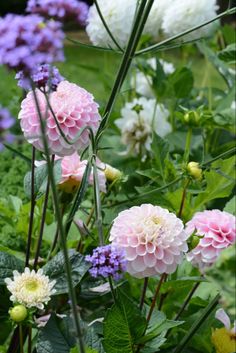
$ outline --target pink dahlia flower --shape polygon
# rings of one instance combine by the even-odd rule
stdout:
[[[98,112],[98,104],[94,102],[94,97],[84,89],[74,84],[67,81],[63,81],[58,84],[57,90],[50,95],[50,103],[62,130],[68,140],[72,141],[77,137],[80,130],[86,126],[91,127],[95,133],[99,124],[100,116]],[[71,155],[74,151],[81,150],[87,146],[89,142],[89,134],[86,129],[81,136],[77,138],[75,143],[71,145],[65,142],[58,129],[54,118],[51,112],[47,110],[47,106],[44,94],[40,90],[36,90],[37,95],[42,115],[45,117],[47,111],[46,124],[46,133],[50,150],[51,153],[61,156]],[[33,93],[29,92],[26,97],[22,102],[19,117],[21,121],[21,127],[24,134],[25,138],[39,150],[44,152],[43,143],[41,137],[40,121],[38,115],[34,100]]]
[[[79,186],[82,180],[87,164],[87,160],[81,160],[77,152],[76,152],[69,156],[65,156],[61,161],[61,166],[62,178],[60,184],[62,189],[67,192],[71,192]],[[99,188],[101,191],[106,192],[106,179],[104,171],[100,167],[101,162],[97,161]],[[89,182],[92,186],[93,182],[93,174],[92,172],[89,178]]]
[[[127,262],[127,271],[135,277],[140,278],[166,273],[172,273],[176,271],[177,266],[182,260],[182,254],[188,250],[186,239],[187,238],[182,221],[169,211],[158,206],[154,206],[150,204],[144,204],[139,207],[135,206],[127,210],[121,212],[115,220],[110,233],[110,241],[115,245],[125,250],[125,255]]]
[[[192,251],[187,254],[187,259],[192,262],[193,265],[202,269],[202,268],[212,265],[217,259],[222,250],[228,247],[234,243],[236,238],[235,225],[235,217],[227,212],[223,212],[219,210],[206,210],[202,212],[197,212],[194,216],[186,225],[185,231],[189,236],[194,233],[201,238],[198,244]]]

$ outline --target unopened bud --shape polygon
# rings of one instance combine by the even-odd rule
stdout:
[[[12,320],[17,323],[21,322],[25,320],[28,314],[28,312],[25,306],[21,305],[17,305],[15,306],[9,310],[9,314]]]
[[[189,162],[187,166],[187,170],[191,176],[197,180],[201,180],[202,178],[202,170],[199,166],[199,163],[195,162],[191,161],[193,162]]]
[[[200,237],[195,235],[193,235],[191,241],[191,249],[192,249],[196,248],[200,241]]]
[[[189,124],[197,125],[200,119],[200,116],[198,112],[194,111],[189,111],[185,113],[184,117],[184,121]]]
[[[122,175],[121,171],[115,168],[114,168],[108,164],[106,164],[105,171],[104,170],[106,178],[109,181],[113,181],[120,178]]]

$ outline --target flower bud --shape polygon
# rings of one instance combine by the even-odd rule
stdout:
[[[109,181],[113,181],[120,178],[122,175],[121,171],[115,168],[114,168],[108,164],[106,164],[105,171],[104,170],[106,178]]]
[[[185,113],[184,117],[184,121],[189,124],[192,125],[198,125],[200,118],[200,116],[198,112],[194,111],[189,111]]]
[[[25,306],[21,305],[17,305],[15,306],[9,310],[9,314],[12,320],[17,323],[21,322],[25,320],[28,314],[28,312]]]
[[[195,248],[196,246],[197,248],[197,244],[198,245],[200,241],[200,237],[195,235],[193,235],[191,241],[190,248],[191,250]]]
[[[199,163],[195,162],[191,161],[193,162],[189,162],[187,166],[187,170],[192,177],[197,180],[201,180],[202,178],[202,170],[199,166]]]

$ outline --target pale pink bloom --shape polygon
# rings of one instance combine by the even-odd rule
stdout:
[[[88,130],[84,131],[82,135],[78,137],[78,133],[86,126],[91,127],[95,133],[99,125],[100,117],[98,110],[98,104],[94,102],[94,97],[84,89],[74,84],[67,81],[63,81],[59,83],[56,91],[50,94],[50,103],[57,119],[64,134],[69,141],[73,141],[76,137],[76,142],[72,145],[65,142],[58,129],[54,118],[47,106],[44,94],[37,89],[36,92],[43,118],[46,119],[46,133],[49,146],[51,153],[61,156],[71,155],[75,151],[84,149],[89,143],[89,134]],[[44,151],[43,143],[41,137],[41,133],[40,122],[34,100],[33,92],[29,92],[26,97],[22,102],[19,117],[21,121],[21,127],[24,134],[25,138],[39,150]]]
[[[87,160],[81,160],[80,157],[76,151],[72,155],[63,157],[61,160],[61,166],[62,178],[60,184],[64,185],[65,188],[71,190],[71,188],[79,186],[82,180],[87,164]],[[97,159],[97,165],[98,179],[99,187],[100,191],[106,192],[106,179],[104,171],[100,168],[100,164],[102,166],[101,162]],[[89,177],[89,184],[93,185],[93,173],[92,171]]]
[[[186,240],[188,237],[184,231],[184,227],[182,221],[175,216],[175,214],[171,213],[166,209],[150,204],[143,204],[140,206],[135,206],[127,210],[121,212],[115,220],[110,233],[110,241],[117,246],[125,250],[127,265],[127,271],[135,277],[140,278],[166,273],[173,273],[181,262],[183,254],[188,248]]]
[[[224,310],[224,309],[221,308],[216,311],[215,318],[222,322],[227,330],[228,331],[235,335],[236,333],[236,322],[235,320],[232,328],[230,318],[228,315]]]
[[[202,212],[197,212],[194,216],[186,225],[186,232],[189,236],[194,233],[201,238],[198,244],[192,251],[187,254],[187,259],[192,262],[193,265],[203,269],[204,267],[212,265],[217,259],[221,252],[223,250],[233,244],[236,240],[235,223],[236,220],[234,216],[226,212],[215,209],[216,210],[206,210]]]

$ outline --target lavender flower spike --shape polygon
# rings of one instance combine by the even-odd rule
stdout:
[[[11,128],[14,124],[15,123],[15,119],[13,118],[8,110],[9,109],[4,108],[0,106],[0,151],[3,150],[4,146],[3,145],[5,142],[10,143],[12,143],[14,139],[14,137],[11,133],[7,132],[7,129]]]
[[[110,276],[114,278],[114,280],[119,280],[122,274],[126,269],[126,261],[124,257],[124,252],[118,248],[109,245],[98,247],[93,250],[93,254],[85,257],[86,261],[90,262],[92,266],[89,271],[92,277],[97,278],[95,277],[101,276],[106,277]]]

